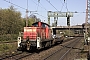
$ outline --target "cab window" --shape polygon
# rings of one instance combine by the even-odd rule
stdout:
[[[45,24],[42,24],[42,27],[45,28],[46,27]]]
[[[38,24],[33,24],[34,27],[38,27]]]

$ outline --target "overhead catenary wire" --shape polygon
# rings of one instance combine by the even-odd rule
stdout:
[[[11,4],[20,8],[26,10],[26,8],[22,7],[11,2],[6,0],[2,0],[4,1]],[[85,12],[80,12],[75,11],[75,12],[72,13],[87,13]],[[38,15],[43,17],[46,18],[48,18],[42,15],[38,14]],[[38,6],[46,10],[47,11],[44,7]],[[33,12],[29,10],[28,10],[28,12]],[[33,0],[32,1],[37,5]],[[36,10],[35,12],[37,12]]]
[[[50,5],[58,11],[58,10],[50,1],[46,0]]]
[[[47,11],[47,9],[41,3],[40,0],[38,0],[38,4],[35,3],[36,5],[38,5],[37,8],[39,7],[39,4],[41,4],[40,6],[43,6],[41,8],[42,8]],[[37,10],[38,10],[38,9]]]
[[[46,0],[49,4],[53,6],[57,11],[59,11],[50,1]],[[63,5],[63,6],[65,5],[61,2]],[[61,1],[62,0],[60,0],[60,1]],[[64,1],[65,1],[66,0],[64,0]],[[63,7],[62,6],[62,8],[63,8]],[[61,8],[61,10],[62,10],[62,9]],[[61,12],[61,11],[60,10],[60,12]]]
[[[18,5],[6,0],[2,0],[13,5],[25,10],[26,12],[27,9]],[[46,18],[46,17],[37,13],[38,15],[43,17]],[[28,10],[28,12],[32,13],[31,12],[33,11]],[[36,10],[35,12],[37,12]]]
[[[64,4],[64,2],[63,4],[61,0],[60,1],[62,4],[61,10],[59,11],[62,11]]]
[[[35,11],[38,11],[38,7],[39,7],[40,0],[38,0],[37,10]]]
[[[60,1],[62,4],[61,12],[63,8],[63,5],[66,9],[68,13],[67,2],[67,0],[64,0],[64,4],[61,0]],[[66,5],[67,6],[64,5],[65,3]]]
[[[3,0],[9,3],[22,9],[26,10],[26,8],[24,8],[11,2],[6,0]]]
[[[44,10],[46,10],[47,12],[47,10],[41,3],[41,2],[39,3],[43,6]]]
[[[45,18],[48,18],[44,16],[37,13],[34,13]],[[38,7],[36,8],[40,7],[47,11],[45,8],[41,6],[36,6]],[[30,0],[35,4],[38,5],[34,0]],[[39,1],[37,2],[41,4],[40,1],[41,0],[37,0]],[[37,10],[38,10],[39,9],[37,9]]]
[[[67,0],[66,1],[66,7],[68,13],[67,1]]]
[[[48,18],[44,16],[37,13],[37,15],[41,16],[45,18]]]
[[[30,0],[35,4],[38,5],[34,0]],[[47,11],[47,9],[43,8],[45,7],[39,6],[40,7]],[[40,2],[39,1],[39,3],[40,3]]]
[[[62,12],[57,9],[50,1],[46,0],[53,8],[57,10],[57,12],[60,12],[63,16]]]

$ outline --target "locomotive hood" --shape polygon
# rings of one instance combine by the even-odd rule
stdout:
[[[23,38],[25,40],[26,40],[28,36],[29,39],[35,40],[37,36],[37,27],[24,27]]]

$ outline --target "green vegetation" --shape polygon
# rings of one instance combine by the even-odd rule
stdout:
[[[1,7],[0,12],[0,41],[4,41],[17,40],[18,34],[19,32],[23,31],[23,27],[26,26],[26,19],[21,17],[21,13],[18,11],[12,6],[10,6],[10,7],[6,9],[2,9]],[[31,26],[33,22],[34,23],[37,19],[38,18],[34,15],[33,15],[29,17],[28,18],[28,23],[29,21],[28,25]]]
[[[23,27],[23,22],[21,18],[21,13],[17,11],[13,10],[15,9],[8,8],[10,9],[0,9],[0,35],[5,34],[17,34],[20,30],[21,32],[21,28]]]
[[[13,43],[9,44],[0,44],[0,55],[8,53],[6,54],[9,54],[17,49],[17,44],[16,43]]]
[[[64,31],[60,30],[57,30],[56,33],[59,34],[61,33],[59,32],[63,32],[64,34],[64,36],[69,36],[70,33],[70,36],[74,36],[75,35],[73,31],[72,30],[68,31],[70,30],[62,30]]]
[[[19,34],[19,32],[22,32],[23,31],[23,27],[27,26],[26,25],[26,18],[22,18],[21,15],[22,14],[18,11],[12,6],[8,7],[10,8],[4,9],[0,8],[0,42],[6,42],[13,41],[17,40],[17,38]],[[9,43],[11,44],[7,43],[1,43],[0,46],[0,54],[8,52],[13,51],[17,49],[17,43]],[[30,15],[28,18],[28,26],[29,26],[33,25],[31,24],[41,19],[38,18],[34,15]]]
[[[0,35],[0,41],[9,41],[16,40],[18,36],[18,34],[2,34],[4,35]]]
[[[63,32],[65,32],[65,36],[70,36],[68,35],[73,36],[74,36],[74,32],[70,30],[71,31],[67,30],[65,31]]]

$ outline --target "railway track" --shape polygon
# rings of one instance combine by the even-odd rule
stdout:
[[[17,55],[22,54],[22,52],[14,51],[14,53],[8,54],[3,54],[1,57],[0,55],[0,60],[6,59]],[[9,53],[10,53],[10,52],[9,51]]]
[[[79,49],[78,48],[74,48],[74,47],[75,46],[77,42],[80,42],[78,41],[82,38],[75,38],[77,39],[72,39],[74,40],[69,43],[65,45],[60,45],[63,46],[63,47],[56,51],[52,53],[48,56],[43,59],[44,60],[63,60],[65,57],[73,48],[75,49]],[[64,48],[68,48],[68,50],[66,49]],[[81,48],[80,50],[82,50]],[[76,40],[77,40],[77,41],[76,42]],[[60,54],[59,55],[59,53],[60,53]],[[57,54],[58,54],[58,55],[57,56]]]
[[[65,59],[70,60],[77,60],[78,57],[79,59],[82,58],[81,55],[81,51],[85,50],[83,49],[84,43],[82,43],[82,41],[83,39],[79,40],[74,46],[75,47],[71,47],[73,48],[68,52],[70,53],[67,53],[66,58],[65,56],[63,60],[67,60]]]
[[[19,51],[15,52],[14,54],[7,55],[3,57],[0,57],[0,60],[19,60],[26,57],[31,55],[35,53],[25,52],[17,52]]]
[[[34,55],[36,53],[24,52],[15,52],[15,54],[6,55],[6,56],[0,58],[0,60],[17,60],[22,59],[26,57]],[[66,43],[70,41],[73,41],[74,38],[71,39],[73,40],[69,39],[68,40],[68,41],[63,42]],[[68,46],[66,45],[61,45],[60,43],[60,46],[64,46],[61,48]],[[45,52],[43,51],[45,50],[41,51],[39,52]],[[37,52],[36,55],[38,55]],[[58,51],[59,51],[59,50],[58,49]],[[55,51],[55,53],[56,53],[56,52]],[[52,53],[52,55],[53,55],[53,54]],[[50,56],[49,55],[49,57],[50,57]],[[45,57],[45,59],[46,59],[46,58]]]
[[[63,60],[70,51],[74,48],[75,50],[74,46],[75,48],[75,44],[76,46],[77,44],[80,40],[81,39],[77,39],[72,45],[71,43],[69,48],[71,48],[67,50],[59,59],[59,60]],[[81,49],[80,48],[80,50],[81,50]]]
[[[49,49],[47,49],[39,52],[41,52],[33,56],[28,56],[29,57],[23,58],[22,60],[29,60],[30,59],[30,60],[43,60],[46,59],[47,60],[47,56],[50,57],[50,54],[52,56],[52,55],[55,55],[53,54],[53,51],[54,53],[57,53],[57,49],[60,49],[66,46],[67,43],[70,43],[70,41],[73,41],[74,40],[74,38],[72,40],[69,40],[69,41],[65,42],[63,44],[58,44],[58,45],[54,46]],[[52,54],[51,53],[52,53]],[[48,55],[49,55],[49,56]],[[52,59],[51,60],[52,60]],[[56,59],[55,60],[56,60]]]

